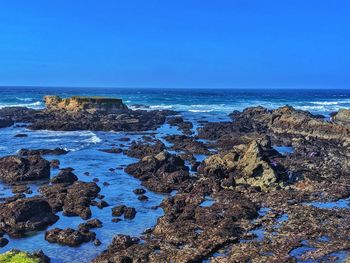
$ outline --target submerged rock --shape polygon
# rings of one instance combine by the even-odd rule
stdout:
[[[17,134],[13,137],[18,138],[24,138],[29,136],[27,134],[19,133]]]
[[[107,153],[111,153],[118,154],[123,152],[124,151],[120,148],[113,148],[109,149],[100,149],[99,151],[105,152]]]
[[[0,159],[0,179],[4,181],[9,183],[19,181],[29,181],[43,179],[49,179],[50,175],[50,163],[46,160],[39,156],[29,156],[28,158],[24,158],[16,156],[7,156]]]
[[[20,236],[28,232],[42,230],[51,225],[57,221],[59,217],[54,214],[52,209],[48,202],[44,199],[40,197],[32,197],[30,198],[25,198],[16,200],[11,202],[0,204],[0,230],[5,232],[12,236]]]
[[[58,148],[54,148],[56,149],[38,149],[34,150],[24,149],[19,150],[18,154],[22,156],[39,155],[61,155],[66,154],[70,151],[68,151],[64,149]]]

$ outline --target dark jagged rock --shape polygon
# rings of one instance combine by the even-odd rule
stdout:
[[[0,238],[0,248],[2,248],[6,246],[9,242],[9,240],[5,238],[1,237]]]
[[[70,151],[68,151],[64,149],[58,148],[54,148],[56,149],[38,149],[34,150],[24,149],[19,150],[18,154],[22,156],[39,155],[61,155],[66,154]]]
[[[79,246],[83,243],[86,243],[95,240],[96,234],[87,230],[83,229],[75,230],[71,228],[63,229],[58,228],[54,228],[54,229],[46,231],[45,234],[45,240],[46,240],[51,243],[57,243],[61,245],[67,245],[65,246],[75,247]]]
[[[126,208],[126,206],[124,205],[118,205],[120,206],[113,207],[112,210],[112,215],[118,217],[123,215]]]
[[[110,149],[100,149],[100,151],[108,153],[112,153],[117,154],[121,153],[124,151],[120,148],[112,148]]]
[[[56,212],[63,210],[63,214],[67,216],[79,216],[84,219],[87,219],[91,217],[91,211],[90,207],[93,199],[97,198],[100,188],[93,182],[89,183],[85,182],[77,181],[72,184],[63,183],[59,183],[51,185],[45,185],[39,188],[40,193],[45,197]]]
[[[116,255],[116,257],[114,257],[113,261],[110,261],[110,255],[113,254],[121,254],[129,248],[138,243],[139,239],[124,235],[117,235],[117,236],[113,238],[112,242],[109,246],[107,250],[108,251],[103,252],[102,255],[93,261],[94,263],[107,262],[132,263],[133,261],[131,257],[120,255]]]
[[[180,157],[172,155],[166,152],[162,152],[154,156],[149,156],[145,157],[138,163],[129,165],[125,170],[128,173],[132,175],[141,180],[143,185],[153,191],[160,192],[169,192],[180,187],[182,183],[189,179],[189,175],[188,168]]]
[[[0,118],[0,128],[4,128],[12,126],[14,123],[15,122],[11,119],[7,118]]]
[[[135,218],[136,214],[137,213],[135,208],[131,207],[126,207],[124,210],[124,218],[127,219],[131,219]]]
[[[30,198],[25,198],[16,200],[11,202],[0,204],[0,230],[5,232],[12,236],[20,236],[28,232],[42,230],[48,226],[54,223],[58,220],[58,216],[54,215],[52,208],[46,200],[40,197],[32,197]]]
[[[84,223],[79,224],[79,227],[78,228],[82,230],[84,229],[89,230],[95,228],[101,228],[102,226],[102,222],[98,219],[91,219],[89,220]]]
[[[193,154],[200,154],[209,155],[210,151],[208,149],[204,144],[204,143],[197,141],[192,137],[191,137],[184,135],[170,135],[165,137],[166,140],[174,144],[171,148],[173,150],[180,151],[184,151]]]
[[[109,204],[104,200],[100,200],[102,201],[92,201],[91,205],[98,207],[100,209],[102,209],[109,206]]]
[[[19,193],[28,193],[30,191],[30,187],[26,185],[22,184],[18,184],[20,185],[13,185],[12,188],[12,193],[16,194]]]
[[[4,181],[9,183],[19,181],[29,181],[43,179],[49,179],[50,175],[50,163],[46,160],[38,156],[29,156],[28,158],[24,158],[16,156],[7,156],[0,159],[0,179]]]
[[[274,110],[270,110],[260,107],[247,108],[242,112],[235,112],[231,114],[234,124],[252,131],[263,132],[271,132],[275,134],[306,137],[330,140],[345,141],[350,142],[350,128],[339,124],[328,122],[305,111],[297,110],[290,106],[285,106]]]
[[[139,197],[138,195],[138,200],[143,201],[147,201],[149,198],[145,195],[140,195]]]
[[[20,133],[18,134],[17,134],[13,137],[18,138],[24,138],[29,136],[26,134]]]
[[[141,195],[146,193],[146,190],[142,188],[136,188],[138,189],[134,189],[133,192],[137,195]]]
[[[179,116],[175,116],[168,119],[168,124],[169,122],[170,126],[177,126],[183,133],[187,135],[191,135],[193,132],[190,130],[193,128],[193,124],[189,121],[184,121],[184,119],[183,118]]]
[[[71,184],[78,180],[78,178],[74,173],[69,170],[62,169],[58,174],[58,175],[54,177],[51,179],[51,183],[55,184],[60,183],[66,183]]]
[[[60,164],[60,161],[58,159],[54,159],[50,161],[50,167],[54,169],[58,169]]]
[[[125,152],[128,156],[141,159],[142,158],[146,156],[153,155],[157,154],[165,149],[165,145],[160,141],[158,140],[153,144],[151,144],[139,142],[132,142],[128,149]]]

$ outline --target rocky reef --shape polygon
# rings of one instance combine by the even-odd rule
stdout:
[[[111,131],[139,131],[154,130],[165,122],[167,116],[175,113],[167,110],[159,111],[131,110],[119,99],[110,98],[86,97],[74,97],[63,99],[56,96],[45,96],[46,109],[36,110],[23,107],[7,107],[0,109],[0,116],[1,124],[0,128],[9,126],[16,122],[29,123],[28,128],[35,130],[54,130],[71,131],[78,130]]]
[[[21,236],[28,232],[36,231],[45,229],[48,226],[54,223],[58,220],[58,216],[54,214],[52,209],[48,202],[44,198],[40,197],[32,197],[30,198],[25,198],[6,202],[0,205],[0,230],[12,236]]]
[[[170,112],[140,112],[127,109],[106,114],[100,110],[92,111],[88,108],[70,111],[54,106],[41,111],[18,109],[0,111],[7,118],[31,120],[31,128],[58,127],[62,129],[99,128],[109,130],[129,118],[139,119],[141,126],[123,126],[127,130],[140,130],[156,128],[167,121],[170,125],[177,126],[184,134],[166,134],[142,133],[138,141],[125,138],[114,139],[111,149],[99,149],[99,153],[110,156],[125,155],[136,159],[117,168],[111,168],[109,177],[119,176],[115,169],[121,169],[139,180],[144,188],[135,188],[132,195],[138,201],[147,202],[146,190],[164,194],[164,200],[158,205],[164,212],[153,227],[145,230],[140,237],[117,234],[107,248],[94,259],[93,263],[150,262],[172,262],[179,263],[212,262],[337,262],[340,251],[350,251],[350,207],[347,202],[350,195],[350,128],[347,122],[347,112],[341,111],[329,119],[287,106],[272,110],[261,107],[254,107],[230,114],[231,120],[224,122],[203,122],[197,134],[192,133],[193,126],[181,117],[167,118]],[[2,200],[0,207],[0,244],[6,245],[5,234],[12,236],[22,236],[29,232],[42,230],[56,222],[58,212],[63,211],[62,216],[78,216],[87,221],[74,228],[51,228],[45,232],[45,238],[48,242],[73,247],[93,241],[95,245],[101,244],[96,233],[90,229],[104,227],[101,221],[92,218],[92,205],[102,209],[109,206],[100,192],[108,183],[98,186],[98,178],[92,182],[82,182],[72,168],[63,168],[50,179],[50,163],[43,158],[41,154],[70,154],[58,149],[44,149],[32,150],[24,149],[18,153],[27,157],[9,156],[0,159],[0,178],[7,183],[14,184],[19,192],[27,190],[17,182],[25,184],[30,180],[45,179],[38,189],[40,196],[28,197],[21,193]],[[127,221],[131,223],[145,212],[120,202],[112,205],[107,214],[112,222]],[[127,144],[116,148],[115,140]],[[57,123],[53,124],[47,119],[53,115]],[[27,112],[21,116],[6,113]],[[339,202],[342,206],[335,209],[332,205]],[[61,100],[49,103],[56,106]],[[141,119],[147,116],[152,119]]]
[[[50,163],[46,160],[39,156],[35,155],[27,158],[16,156],[7,156],[0,159],[0,179],[6,182],[29,181],[41,179],[49,179],[50,175]]]
[[[174,157],[160,149],[161,153],[152,152],[138,163],[129,165],[126,171],[140,179],[150,190],[163,191],[178,190],[177,195],[164,199],[161,205],[165,214],[158,221],[155,227],[142,236],[143,242],[136,238],[122,235],[116,236],[109,248],[93,261],[97,263],[108,262],[176,262],[183,263],[208,261],[213,262],[294,262],[311,259],[321,262],[334,262],[338,259],[332,252],[349,249],[347,222],[349,210],[338,210],[316,207],[311,205],[314,201],[323,202],[349,197],[350,193],[349,160],[349,129],[340,122],[329,122],[318,116],[286,106],[272,111],[259,107],[231,113],[232,122],[218,123],[208,123],[199,129],[198,138],[209,140],[204,146],[214,148],[219,152],[214,154],[204,151],[209,156],[198,166],[198,172],[191,176],[173,177],[172,172],[186,171],[181,166],[184,162],[178,161],[174,164]],[[168,138],[176,144],[170,148],[178,151],[201,152],[206,148],[193,137],[173,137]],[[271,145],[283,145],[293,147],[293,151],[287,154],[279,152]],[[307,252],[301,256],[293,254],[297,249],[305,246]],[[306,243],[314,248],[308,251]],[[327,241],[323,241],[322,237],[327,237]]]

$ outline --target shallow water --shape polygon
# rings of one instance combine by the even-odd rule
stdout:
[[[281,154],[284,155],[288,154],[292,154],[294,152],[294,148],[289,146],[273,146],[274,149]]]
[[[345,198],[347,199],[340,199],[336,201],[326,202],[313,202],[305,203],[305,205],[310,205],[318,208],[327,209],[345,209],[343,208],[349,209],[350,207],[350,198]]]
[[[102,246],[96,247],[91,243],[84,244],[78,248],[63,247],[56,244],[51,244],[44,240],[44,230],[25,238],[11,239],[8,245],[0,249],[0,254],[13,248],[31,251],[41,249],[51,258],[53,263],[70,262],[88,262],[105,249],[115,235],[121,233],[134,236],[138,236],[147,228],[154,226],[157,220],[163,213],[162,208],[154,209],[162,200],[165,196],[147,191],[148,201],[139,201],[132,190],[141,187],[138,180],[128,175],[121,169],[115,169],[125,166],[138,160],[121,154],[112,154],[99,151],[99,149],[110,148],[113,143],[117,147],[126,142],[118,142],[119,138],[126,137],[125,133],[95,132],[86,131],[70,132],[32,131],[23,128],[10,127],[2,130],[3,143],[0,152],[0,156],[14,154],[23,147],[31,149],[46,148],[52,149],[60,146],[71,151],[65,155],[53,156],[45,155],[45,159],[59,159],[61,163],[60,167],[71,167],[75,169],[74,173],[83,181],[91,181],[95,178],[99,179],[98,185],[101,189],[101,194],[106,195],[105,199],[111,206],[103,209],[92,207],[93,218],[99,218],[103,223],[103,227],[93,230],[102,242]],[[111,222],[111,207],[120,204],[135,207],[137,211],[136,219],[123,221],[116,223]],[[75,228],[84,221],[78,217],[66,217],[59,213],[60,220],[48,229],[58,227],[62,228],[71,227]],[[1,197],[12,196],[11,189],[4,184],[0,183]],[[135,134],[126,136],[135,140],[140,140],[142,134]],[[12,137],[18,133],[26,133],[29,137],[19,138]],[[31,183],[31,189],[36,193],[37,185]],[[59,170],[52,170],[52,176],[57,174]],[[110,186],[103,186],[103,182],[108,182]],[[83,174],[89,172],[89,177]],[[116,170],[111,173],[110,168]]]

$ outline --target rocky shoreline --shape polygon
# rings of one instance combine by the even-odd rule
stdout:
[[[350,194],[350,133],[349,116],[345,110],[334,114],[331,120],[287,106],[272,110],[261,107],[248,108],[241,112],[236,111],[230,114],[231,122],[203,122],[197,131],[193,131],[194,124],[170,111],[152,111],[130,110],[119,101],[114,101],[120,106],[100,105],[101,101],[90,101],[62,103],[62,98],[46,99],[47,109],[35,110],[24,108],[0,108],[1,128],[26,122],[29,129],[66,131],[89,130],[140,132],[154,130],[165,124],[176,127],[181,131],[181,135],[168,134],[160,139],[155,132],[143,137],[142,141],[130,141],[127,137],[120,141],[127,146],[101,150],[106,153],[130,156],[138,160],[121,168],[130,175],[140,180],[143,187],[134,191],[140,201],[147,202],[148,198],[146,190],[167,195],[160,205],[164,212],[153,228],[144,230],[143,235],[136,237],[120,234],[116,235],[107,249],[94,259],[94,263],[129,262],[174,262],[178,263],[203,262],[300,262],[304,260],[319,262],[338,262],[338,253],[350,250],[349,234],[350,206],[337,209],[325,206],[315,206],[315,202],[325,204],[348,198]],[[113,222],[134,218],[138,212],[135,208],[122,205],[111,207],[105,199],[98,184],[98,178],[92,182],[80,181],[73,168],[63,167],[56,176],[51,176],[51,170],[59,165],[59,155],[70,153],[63,149],[26,149],[22,149],[18,154],[0,158],[0,179],[13,188],[14,196],[2,198],[0,205],[0,245],[7,246],[5,235],[24,238],[33,231],[43,231],[59,219],[58,213],[70,217],[79,217],[86,221],[77,228],[55,228],[45,231],[45,240],[74,248],[86,242],[93,242],[98,247],[102,241],[92,229],[105,227],[93,214],[91,207],[109,209]],[[38,180],[42,181],[37,195],[28,197],[28,183]],[[58,162],[55,167],[41,155],[54,155]],[[284,153],[280,148],[286,147],[290,150]]]

